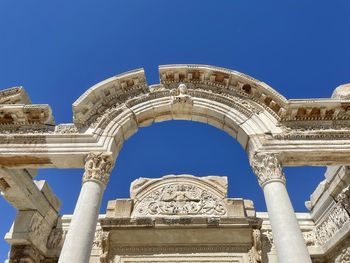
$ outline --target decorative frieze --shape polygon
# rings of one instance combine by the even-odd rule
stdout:
[[[317,244],[316,234],[314,230],[312,230],[308,231],[302,232],[305,242],[307,246],[316,246]]]
[[[275,245],[272,233],[272,230],[268,229],[263,229],[262,231],[261,229],[261,234],[262,250],[264,254],[271,252],[271,250],[275,250]],[[302,232],[305,242],[308,247],[318,246],[319,245],[317,241],[316,234],[316,233],[312,228],[311,230],[305,231]]]
[[[177,253],[204,253],[217,252],[240,253],[247,253],[248,247],[241,246],[237,246],[225,244],[216,244],[215,246],[211,245],[210,246],[206,245],[196,246],[193,245],[189,246],[183,246],[179,245],[173,246],[112,246],[110,253],[114,255],[123,254],[163,254],[172,253],[170,254]]]
[[[214,93],[220,94],[223,93],[228,93],[233,91],[241,96],[249,98],[258,103],[278,119],[285,111],[284,107],[286,106],[286,99],[264,83],[244,74],[231,70],[211,66],[199,65],[167,65],[159,67],[161,83],[170,87],[175,84],[182,83],[190,84],[194,85],[196,89],[200,87],[205,87],[209,89]]]
[[[80,126],[88,126],[92,123],[109,108],[124,104],[128,100],[140,96],[141,94],[145,94],[149,92],[148,86],[146,80],[143,69],[139,69],[121,74],[99,83],[94,86],[89,90],[79,97],[73,105],[74,123]]]
[[[285,176],[283,172],[282,167],[278,159],[278,155],[274,153],[264,153],[258,152],[253,155],[250,160],[250,163],[253,171],[258,178],[259,183],[262,188],[266,183],[273,181],[279,181],[283,183],[285,183]]]
[[[341,126],[337,127],[336,125],[321,127],[319,124],[315,127],[311,126],[305,126],[302,128],[298,128],[299,126],[294,128],[284,127],[283,132],[278,134],[274,134],[272,137],[277,140],[336,140],[345,139],[349,138],[350,134],[349,123],[344,127]]]
[[[333,262],[336,263],[346,263],[350,262],[350,246],[346,247],[348,248],[344,248],[338,253],[340,254],[336,255]]]
[[[327,257],[327,261],[323,261],[325,262],[330,263],[349,263],[350,261],[350,242],[348,238],[346,241],[338,245]]]
[[[332,209],[323,221],[317,225],[315,230],[316,232],[315,234],[317,242],[318,245],[322,245],[329,241],[345,224],[345,223],[349,222],[350,217],[349,216],[349,215],[343,207],[341,203],[337,203]]]
[[[102,229],[101,228],[97,228],[99,229],[96,229],[92,248],[95,249],[101,249],[102,247],[102,241],[104,233]]]
[[[94,152],[90,152],[87,156],[85,160],[85,172],[83,178],[83,182],[89,181],[94,180],[92,181],[97,181],[105,185],[107,185],[108,181],[109,181],[110,173],[113,167],[113,161],[111,153]]]
[[[67,124],[62,124],[55,126],[55,130],[54,131],[55,134],[75,134],[79,133],[79,132],[75,124],[69,123]]]

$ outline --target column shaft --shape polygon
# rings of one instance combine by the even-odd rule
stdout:
[[[89,153],[85,161],[85,172],[83,178],[83,182],[81,190],[68,231],[61,253],[58,263],[85,263],[89,262],[93,242],[97,225],[99,212],[104,191],[109,179],[113,164],[112,159],[112,155],[109,153]]]
[[[311,263],[311,259],[309,254],[292,206],[285,184],[285,176],[278,158],[278,154],[274,153],[257,152],[250,160],[253,171],[258,176],[259,183],[263,190],[273,234],[274,243],[276,247],[278,258],[280,263]]]
[[[104,190],[104,186],[94,181],[88,181],[83,184],[70,225],[61,253],[59,260],[59,263],[85,263],[89,261],[91,251],[98,219],[99,211]]]
[[[263,189],[272,230],[273,237],[280,263],[311,263],[311,259],[304,240],[291,203],[285,186],[282,182],[274,181],[266,184]]]

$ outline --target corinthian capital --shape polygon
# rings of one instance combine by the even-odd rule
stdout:
[[[271,181],[279,181],[283,183],[285,183],[285,176],[282,170],[282,167],[278,159],[277,154],[273,153],[256,153],[250,160],[250,164],[252,168],[253,171],[258,178],[259,183],[262,188],[266,183],[267,183]]]
[[[113,167],[113,161],[111,153],[96,152],[92,152],[87,155],[87,156],[85,160],[85,172],[83,178],[83,182],[90,181],[97,181],[105,185],[107,185],[108,181],[109,181],[110,173]]]

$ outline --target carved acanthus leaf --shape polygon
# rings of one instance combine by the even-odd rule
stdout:
[[[285,183],[285,176],[283,172],[282,167],[278,159],[278,158],[277,154],[271,153],[257,153],[250,159],[250,163],[253,171],[258,178],[259,183],[262,188],[267,182],[272,181],[279,181]]]
[[[111,153],[92,152],[90,153],[89,153],[85,160],[85,172],[83,178],[83,182],[93,180],[93,181],[97,181],[102,183],[105,185],[107,184],[109,179],[110,173],[113,167],[113,161]]]

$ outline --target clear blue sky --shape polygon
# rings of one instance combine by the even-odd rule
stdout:
[[[350,1],[246,1],[207,1],[203,0],[143,1],[26,1],[0,0],[0,89],[23,84],[34,103],[47,103],[51,105],[57,123],[72,123],[72,103],[87,89],[94,84],[113,75],[142,66],[145,70],[149,84],[158,83],[157,66],[161,64],[184,63],[203,63],[234,69],[264,81],[288,98],[302,98],[329,97],[336,86],[350,81]],[[225,175],[229,177],[229,196],[253,199],[258,211],[266,210],[262,193],[250,169],[244,151],[236,141],[218,129],[199,123],[171,121],[158,124],[142,129],[124,144],[105,195],[101,211],[105,211],[107,200],[129,196],[129,183],[137,177],[157,177],[171,173],[188,173],[198,175]],[[62,213],[72,213],[81,185],[82,170],[47,170],[40,170],[38,178],[47,180],[62,201]],[[286,168],[288,190],[296,211],[305,211],[304,202],[323,177],[324,167]],[[4,199],[0,198],[0,237],[4,236],[14,219],[15,211]],[[9,248],[5,241],[0,239],[0,261],[4,260]]]

